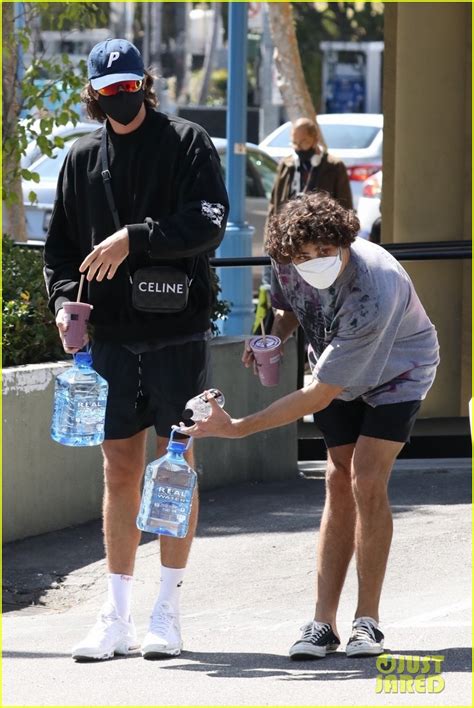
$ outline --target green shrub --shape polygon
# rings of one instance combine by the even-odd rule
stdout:
[[[211,315],[211,326],[213,336],[219,336],[219,329],[217,323],[218,320],[226,321],[232,309],[232,303],[226,300],[219,299],[219,296],[222,291],[219,278],[215,270],[212,267],[210,271],[211,277],[211,287],[213,294],[213,301]]]
[[[54,318],[47,305],[47,297],[43,275],[43,259],[42,250],[34,249],[21,245],[15,245],[10,236],[4,235],[2,240],[3,258],[3,300],[2,363],[3,367],[46,362],[68,358],[61,345]],[[212,316],[213,322],[213,333],[218,334],[214,322],[219,319],[225,319],[231,308],[226,301],[219,300],[220,287],[217,275],[211,271],[215,276],[213,287],[215,298]]]
[[[2,366],[14,366],[63,359],[67,356],[63,350],[54,321],[54,317],[47,307],[47,297],[43,275],[43,267],[42,252],[23,246],[15,245],[10,236],[4,235],[2,241],[3,258],[2,349]]]

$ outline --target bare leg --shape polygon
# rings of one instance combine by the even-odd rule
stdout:
[[[104,441],[102,448],[104,460],[104,471],[105,485],[103,511],[104,527],[104,536],[108,570],[111,573],[133,575],[136,551],[140,540],[141,534],[136,525],[136,517],[139,509],[141,492],[141,481],[144,470],[146,431],[142,431],[134,436],[126,439]]]
[[[317,596],[315,620],[329,623],[337,634],[336,615],[340,597],[348,566],[354,550],[355,512],[355,504],[352,492],[350,471],[354,444],[335,447],[328,450],[328,460],[326,478],[326,498],[320,528],[317,567]]]
[[[387,487],[393,464],[404,444],[360,435],[353,456],[352,483],[357,510],[355,542],[358,578],[359,585],[358,604],[355,617],[366,616],[379,620],[379,603],[393,531],[392,515],[388,498]]]
[[[185,568],[186,566],[191,546],[195,533],[197,525],[199,504],[198,494],[197,489],[194,493],[188,532],[185,538],[180,539],[167,536],[160,536],[161,562],[163,566],[170,568]],[[159,458],[165,453],[168,442],[168,438],[157,437],[157,454]],[[193,446],[185,453],[185,457],[191,467],[194,467],[194,459]]]

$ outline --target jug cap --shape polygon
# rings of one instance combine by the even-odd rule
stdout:
[[[92,364],[92,357],[90,353],[91,352],[78,352],[73,355],[74,361],[75,364],[87,366],[91,366]]]
[[[173,452],[185,452],[189,448],[192,443],[192,438],[189,438],[188,442],[176,440],[174,438],[175,433],[180,431],[177,426],[172,426],[171,432],[168,445],[166,450]]]

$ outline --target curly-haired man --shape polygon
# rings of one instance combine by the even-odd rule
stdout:
[[[290,423],[312,412],[328,447],[326,497],[319,538],[315,618],[302,627],[302,635],[289,650],[292,659],[322,658],[341,644],[336,625],[337,610],[349,563],[355,551],[358,577],[358,598],[352,632],[345,651],[350,656],[382,654],[384,637],[379,626],[379,603],[392,535],[392,520],[387,487],[393,463],[410,435],[417,412],[433,382],[439,358],[437,336],[405,270],[385,249],[355,236],[360,226],[354,212],[346,210],[325,193],[306,194],[288,202],[269,224],[266,246],[273,260],[275,280],[271,299],[277,311],[272,332],[286,341],[300,323],[310,344],[309,355],[313,378],[309,385],[246,417],[235,420],[211,401],[212,415],[186,430],[195,437],[209,436],[237,438]],[[252,353],[246,350],[242,359],[247,366],[252,365]]]

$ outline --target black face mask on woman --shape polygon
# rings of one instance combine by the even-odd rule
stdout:
[[[314,148],[309,148],[311,149],[303,150],[297,150],[295,151],[299,159],[302,163],[311,161],[312,156],[316,154]]]
[[[113,96],[103,96],[99,95],[97,99],[99,106],[104,113],[112,119],[123,125],[128,125],[137,115],[144,100],[144,90],[142,89],[136,92],[127,92],[121,91]]]

